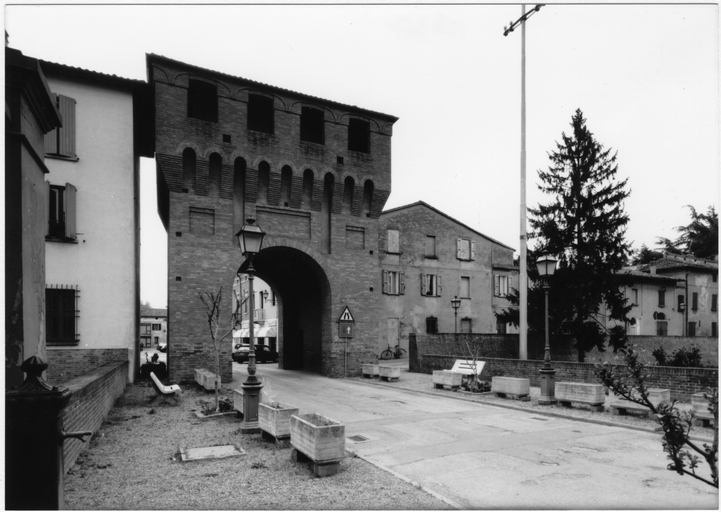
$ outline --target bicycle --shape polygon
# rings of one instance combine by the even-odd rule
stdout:
[[[395,349],[391,349],[389,344],[388,349],[383,351],[380,355],[380,359],[387,360],[394,358],[399,360],[405,353],[406,355],[406,350],[402,348],[398,345],[395,346]]]

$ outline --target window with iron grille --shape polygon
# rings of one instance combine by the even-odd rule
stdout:
[[[695,337],[696,335],[696,322],[688,322],[687,336],[691,337]]]
[[[188,117],[211,122],[218,122],[218,106],[217,85],[199,80],[190,79],[188,83],[187,110]]]
[[[79,313],[78,308],[78,290],[73,288],[46,288],[45,298],[46,300],[46,342],[48,346],[74,346],[78,345],[79,339],[79,334],[77,328],[77,321]]]
[[[431,316],[426,318],[426,332],[429,334],[434,334],[438,333],[438,321],[437,317]]]

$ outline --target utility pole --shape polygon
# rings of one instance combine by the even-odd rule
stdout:
[[[524,360],[528,359],[527,340],[527,333],[528,329],[527,322],[528,292],[527,287],[528,283],[527,274],[527,219],[526,196],[526,80],[525,71],[526,66],[525,47],[525,21],[546,4],[538,4],[527,14],[523,3],[521,17],[508,27],[504,27],[504,37],[515,30],[521,24],[522,38],[521,67],[521,183],[520,206],[520,238],[519,301],[519,359]]]

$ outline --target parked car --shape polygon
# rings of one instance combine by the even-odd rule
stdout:
[[[278,362],[278,353],[265,345],[255,345],[256,362]],[[250,348],[249,344],[237,344],[232,355],[233,361],[240,363],[248,363]]]
[[[159,344],[158,349],[158,351],[162,353],[166,353],[167,351],[167,344],[165,343],[161,344]]]

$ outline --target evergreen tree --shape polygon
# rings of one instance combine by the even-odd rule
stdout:
[[[688,205],[691,211],[691,216],[692,222],[686,226],[680,226],[675,229],[682,234],[675,242],[676,247],[680,248],[686,253],[702,258],[707,258],[711,259],[718,254],[718,215],[714,207],[710,206],[706,213],[698,213],[693,206]]]
[[[663,258],[663,252],[658,251],[650,249],[643,243],[641,247],[638,251],[635,251],[632,260],[632,265],[639,265],[646,264],[659,259]]]
[[[530,237],[537,242],[533,251],[529,251],[528,268],[535,269],[535,259],[542,254],[550,254],[559,258],[559,266],[549,284],[550,327],[555,334],[567,334],[574,338],[580,362],[584,361],[585,353],[596,347],[602,352],[608,337],[613,345],[621,337],[618,329],[607,331],[599,315],[606,313],[612,320],[625,321],[629,309],[622,288],[630,282],[628,276],[619,273],[630,253],[630,248],[624,239],[628,217],[623,210],[623,202],[631,193],[626,190],[627,180],[616,181],[616,156],[599,144],[588,129],[581,110],[577,110],[571,124],[573,131],[571,135],[562,134],[562,141],[549,156],[551,163],[547,171],[539,171],[540,180],[539,189],[553,198],[551,202],[529,209],[532,232]],[[542,334],[544,328],[542,312],[544,295],[539,282],[535,281],[529,291],[529,329]],[[514,321],[518,312],[506,311],[498,316],[503,321]],[[528,276],[536,278],[532,269]]]

